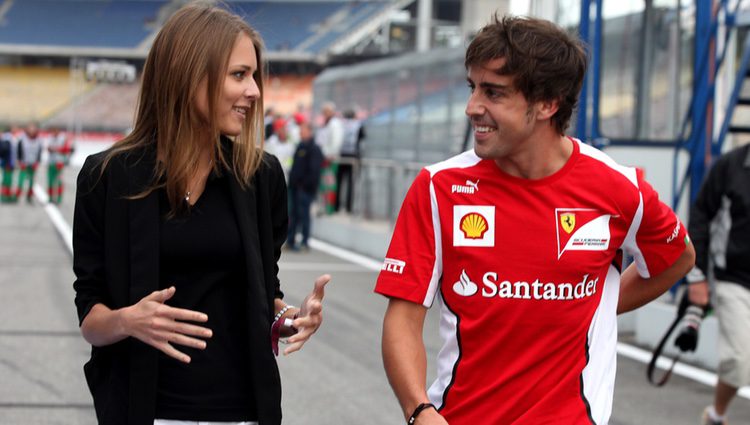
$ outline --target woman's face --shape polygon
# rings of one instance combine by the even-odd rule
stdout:
[[[252,105],[260,96],[259,88],[253,77],[258,67],[255,48],[250,37],[242,32],[237,38],[233,47],[221,88],[221,92],[217,105],[217,123],[221,134],[229,136],[236,136],[240,134],[247,115]],[[204,119],[208,120],[208,96],[206,78],[199,85],[196,101],[196,107]]]

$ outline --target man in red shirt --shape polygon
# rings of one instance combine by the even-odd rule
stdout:
[[[695,253],[681,222],[635,168],[621,166],[598,150],[564,135],[581,88],[586,68],[586,56],[581,43],[550,22],[536,19],[509,17],[495,20],[480,31],[467,49],[465,63],[471,95],[466,108],[474,129],[474,149],[423,169],[408,192],[397,221],[392,240],[375,291],[391,298],[385,317],[382,343],[385,370],[409,424],[468,424],[536,425],[607,424],[611,411],[616,358],[616,314],[639,307],[659,296],[693,267]],[[444,343],[437,357],[437,380],[427,389],[425,385],[426,363],[422,332],[426,311],[437,299],[441,313],[440,333]],[[632,255],[635,263],[623,270],[623,252]]]

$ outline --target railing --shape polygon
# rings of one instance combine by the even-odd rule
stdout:
[[[406,193],[412,182],[418,173],[426,164],[398,161],[386,159],[364,158],[358,160],[353,158],[339,158],[338,163],[352,165],[353,200],[352,205],[352,215],[369,220],[387,220],[394,223]],[[345,197],[345,188],[338,192]]]

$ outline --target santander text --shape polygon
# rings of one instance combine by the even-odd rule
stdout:
[[[498,276],[496,272],[488,272],[483,275],[482,281],[483,287],[481,293],[483,297],[488,298],[493,297],[521,299],[552,300],[569,300],[580,299],[593,296],[596,292],[596,288],[599,278],[589,279],[589,274],[585,274],[579,282],[575,283],[544,283],[537,279],[532,282],[520,281],[512,282],[508,280],[498,281]]]

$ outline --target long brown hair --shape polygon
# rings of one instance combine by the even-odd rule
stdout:
[[[157,158],[151,185],[133,198],[144,197],[156,189],[165,188],[173,214],[185,211],[188,207],[183,199],[188,189],[188,181],[198,170],[201,147],[208,143],[214,144],[211,154],[214,169],[218,170],[220,165],[232,171],[243,187],[249,186],[253,175],[260,165],[262,158],[263,132],[263,83],[262,38],[242,18],[222,8],[206,3],[196,2],[182,8],[168,19],[156,37],[145,62],[134,127],[131,133],[113,146],[105,157],[102,170],[114,156],[145,147],[155,147]],[[222,148],[216,108],[222,91],[230,54],[237,39],[240,34],[246,34],[253,42],[258,68],[253,77],[260,91],[259,97],[252,105],[245,119],[241,133],[232,140],[231,165]],[[208,103],[208,122],[200,115],[195,103],[200,84],[205,78]]]
[[[480,30],[467,49],[465,60],[465,67],[484,64],[494,59],[505,58],[504,66],[494,71],[499,75],[512,75],[515,88],[521,92],[529,103],[553,100],[558,101],[558,110],[552,117],[551,121],[558,133],[562,135],[568,126],[572,113],[576,106],[587,66],[587,58],[583,43],[578,38],[567,33],[561,28],[549,21],[528,17],[504,16],[501,20],[496,14],[490,23]]]

